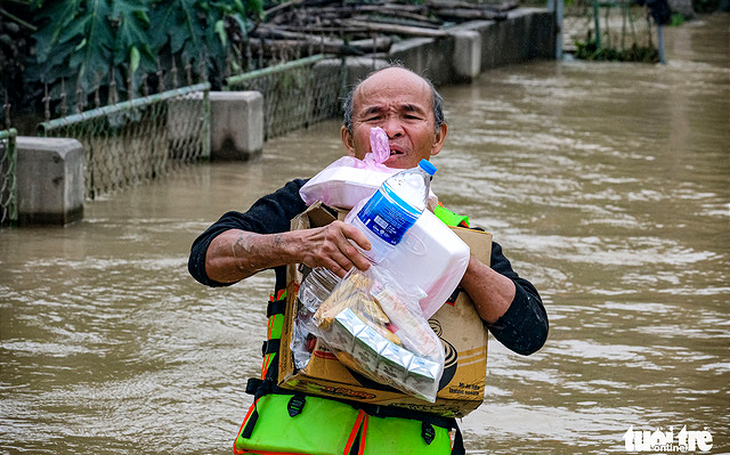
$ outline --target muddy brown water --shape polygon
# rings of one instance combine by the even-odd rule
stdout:
[[[469,454],[555,453],[566,454],[626,453],[623,437],[628,430],[708,431],[713,437],[712,453],[727,453],[730,422],[730,98],[728,14],[706,17],[666,31],[668,65],[575,62],[537,62],[485,72],[476,83],[443,88],[450,131],[444,151],[432,161],[439,169],[433,188],[443,202],[493,233],[518,272],[532,279],[545,300],[552,326],[547,346],[531,357],[520,357],[491,340],[485,403],[461,422]],[[189,278],[185,266],[190,243],[197,234],[228,209],[245,209],[260,195],[274,190],[291,178],[312,175],[342,153],[336,120],[268,142],[263,159],[255,163],[199,165],[87,204],[85,221],[62,229],[11,229],[0,232],[0,453],[102,454],[107,453],[226,454],[251,399],[244,392],[246,378],[258,374],[261,341],[265,334],[265,300],[274,278],[267,272],[227,289],[206,289]]]

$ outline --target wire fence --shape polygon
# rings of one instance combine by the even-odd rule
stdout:
[[[17,152],[16,143],[17,131],[14,129],[0,131],[0,226],[5,227],[16,223],[18,218],[18,213],[17,178],[16,174],[17,164]]]
[[[594,0],[566,0],[564,7],[564,15],[562,27],[563,39],[563,50],[583,59],[596,60],[655,62],[659,61],[657,27],[653,26],[648,8],[637,3],[633,0],[602,1]]]
[[[66,113],[65,103],[71,105],[77,113],[39,123],[38,136],[75,138],[83,144],[85,153],[85,197],[92,200],[101,196],[167,173],[180,164],[209,159],[210,155],[210,83],[204,82],[136,98],[122,102],[114,102],[118,96],[113,92],[109,96],[109,105],[100,107],[97,99],[95,109],[84,111],[84,96],[79,96],[73,100],[62,99],[61,112]],[[346,70],[343,61],[320,54],[229,77],[225,89],[230,90],[254,90],[263,93],[265,134],[268,139],[340,114]],[[46,101],[46,118],[53,110]],[[175,84],[177,78],[168,78]]]
[[[329,59],[321,54],[284,63],[260,70],[233,76],[227,79],[227,90],[246,91],[252,90],[262,93],[264,101],[264,117],[265,139],[272,138],[325,119],[338,115],[341,110],[341,99],[344,94],[346,75],[346,67],[341,59]]]
[[[83,144],[85,152],[85,176],[86,198],[91,199],[169,172],[180,163],[207,159],[210,155],[210,107],[209,98],[210,84],[206,82],[167,91],[71,115],[41,123],[38,127],[39,136],[67,137],[77,139]]]

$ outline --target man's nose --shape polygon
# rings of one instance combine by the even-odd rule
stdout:
[[[386,133],[389,138],[393,138],[398,137],[402,135],[404,131],[401,123],[397,117],[393,116],[388,116],[384,121],[381,127]]]

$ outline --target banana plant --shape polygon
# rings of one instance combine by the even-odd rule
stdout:
[[[254,21],[260,20],[263,6],[259,0],[221,0],[215,1],[195,0],[33,0],[37,11],[32,17],[37,30],[33,35],[36,49],[23,76],[28,84],[48,84],[51,99],[87,97],[101,88],[107,88],[113,82],[121,92],[137,85],[141,75],[167,70],[173,61],[190,64],[199,72],[202,67],[210,78],[223,73],[228,49],[225,21],[229,17],[244,27]]]

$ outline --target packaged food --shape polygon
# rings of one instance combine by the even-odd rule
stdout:
[[[300,195],[308,207],[316,201],[320,201],[329,206],[350,209],[362,200],[371,197],[386,179],[401,170],[387,167],[384,163],[390,155],[389,145],[387,135],[382,128],[376,127],[371,129],[370,134],[371,151],[367,153],[362,160],[352,156],[344,156],[336,160],[309,180],[299,191]],[[429,200],[429,207],[438,204],[438,198],[430,191]]]
[[[419,288],[404,289],[395,281],[388,271],[372,265],[365,273],[354,268],[313,314],[309,328],[313,334],[326,343],[342,363],[371,379],[433,403],[435,399],[444,365],[444,352],[440,341],[421,314],[418,300],[423,294]]]

